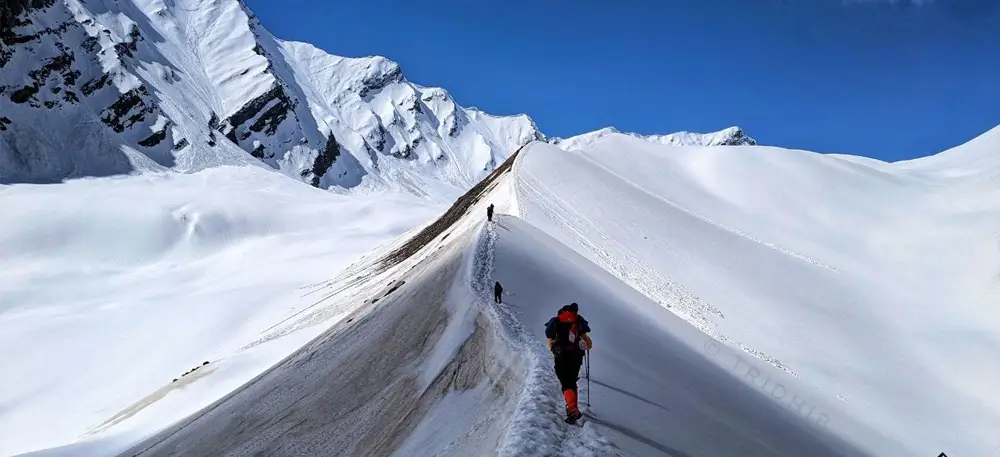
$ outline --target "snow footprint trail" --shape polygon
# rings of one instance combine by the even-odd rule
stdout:
[[[522,358],[519,362],[524,368],[526,375],[508,428],[501,439],[498,456],[552,456],[556,455],[577,457],[600,456],[622,456],[626,455],[601,436],[585,422],[583,427],[566,424],[562,419],[564,407],[560,395],[560,387],[551,369],[551,356],[544,348],[544,344],[533,337],[525,324],[509,304],[495,305],[490,299],[495,248],[498,236],[497,227],[503,228],[502,221],[506,216],[498,215],[496,224],[487,223],[478,237],[476,249],[476,260],[472,285],[486,314],[498,324],[496,328],[501,329],[500,339],[507,345],[513,355]],[[585,384],[581,382],[581,399],[586,397]]]

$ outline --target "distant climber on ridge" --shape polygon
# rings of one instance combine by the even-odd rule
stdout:
[[[589,336],[590,329],[589,324],[578,312],[579,306],[575,302],[560,308],[556,317],[551,318],[546,325],[545,332],[550,349],[554,357],[554,366],[556,374],[560,382],[566,404],[566,422],[574,423],[582,417],[577,400],[577,382],[579,378],[579,372],[586,352],[592,348],[592,342]]]
[[[499,282],[497,282],[499,281],[495,282],[494,290],[494,294],[495,302],[498,303],[502,303],[501,296],[502,296],[503,288]]]
[[[494,210],[494,206],[492,203],[487,207],[487,211],[488,221],[492,221]]]

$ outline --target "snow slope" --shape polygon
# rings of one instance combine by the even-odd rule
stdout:
[[[1000,405],[993,386],[1000,384],[1000,366],[992,362],[1000,351],[1000,316],[994,311],[1000,297],[997,279],[1000,256],[996,227],[1000,226],[999,143],[996,129],[969,143],[931,158],[891,164],[866,159],[763,147],[669,147],[622,135],[604,137],[583,150],[570,153],[549,145],[533,146],[516,172],[524,218],[716,339],[794,377],[796,389],[827,401],[830,410],[850,419],[830,420],[827,428],[878,455],[918,455],[923,454],[986,455],[997,446],[995,431],[1000,428]],[[743,376],[746,383],[765,390],[757,376]],[[867,428],[883,435],[856,436]],[[586,308],[588,298],[577,300]]]
[[[483,224],[484,206],[495,202],[500,213],[516,214],[531,201],[521,199],[519,176],[501,169],[398,250],[384,255],[397,271],[380,280],[361,278],[364,304],[335,327],[230,396],[121,455],[153,456],[196,455],[230,456],[252,454],[285,455],[485,455],[550,456],[659,455],[862,456],[869,455],[831,432],[827,424],[852,422],[830,405],[837,400],[813,395],[797,386],[793,377],[716,342],[587,259],[513,215],[499,216],[496,224]],[[582,428],[561,423],[561,397],[544,343],[542,324],[568,300],[578,300],[594,326],[592,385],[581,382],[582,398],[593,398],[586,408],[589,419]],[[509,292],[501,307],[488,302],[489,285],[498,278]],[[747,370],[768,382],[767,390],[750,388],[737,370]],[[527,147],[525,162],[546,145]],[[855,437],[872,433],[855,425]]]
[[[217,167],[190,174],[147,174],[142,176],[75,180],[61,184],[0,186],[0,202],[5,222],[0,229],[0,353],[4,374],[0,381],[0,455],[10,455],[72,443],[98,441],[89,452],[74,448],[67,455],[109,455],[107,451],[172,423],[242,384],[337,321],[346,309],[334,307],[331,313],[297,325],[287,338],[268,337],[274,326],[314,304],[319,297],[306,286],[333,278],[363,254],[431,218],[443,208],[406,194],[341,195],[325,192],[260,167]]]
[[[797,389],[794,379],[731,348],[716,344],[714,340],[569,248],[519,218],[503,217],[499,224],[494,277],[515,294],[505,302],[531,331],[533,348],[544,353],[544,324],[563,304],[575,301],[581,304],[581,314],[592,323],[594,346],[590,356],[591,402],[584,410],[590,427],[633,456],[864,456],[863,452],[829,434],[828,423],[850,419],[832,411],[829,400]],[[741,378],[748,371],[767,385],[761,389],[750,388]],[[553,405],[548,414],[560,415],[560,405]],[[542,366],[552,378],[549,360]],[[558,384],[553,384],[549,391],[558,396]]]
[[[268,33],[249,9],[239,0],[124,0],[113,2],[94,0],[35,0],[14,5],[0,17],[0,172],[0,182],[58,182],[64,178],[111,175],[161,169],[192,172],[221,164],[262,163],[318,187],[352,188],[360,185],[407,190],[449,202],[481,179],[516,148],[542,135],[527,116],[496,117],[457,105],[445,89],[422,87],[406,80],[398,64],[382,57],[347,58],[331,55],[308,44],[280,40]],[[432,189],[420,187],[426,180]]]
[[[170,335],[123,330],[135,353],[100,362],[89,378],[67,381],[65,392],[93,390],[96,398],[133,390],[95,412],[77,407],[71,426],[86,429],[77,441],[40,434],[20,450],[47,448],[31,456],[98,455],[315,455],[616,455],[907,456],[941,452],[978,455],[989,451],[998,411],[990,391],[998,377],[990,358],[996,348],[996,270],[996,206],[989,133],[940,164],[885,164],[856,158],[759,147],[670,147],[627,136],[602,138],[589,150],[568,152],[544,143],[534,142],[458,200],[435,221],[366,256],[332,280],[306,287],[293,310],[261,307],[263,317],[225,334],[195,335],[197,349],[168,350],[142,340],[185,341]],[[233,285],[204,279],[198,265],[227,265],[227,261],[190,262],[200,236],[229,233],[225,227],[256,227],[187,210],[182,240],[130,259],[137,246],[158,246],[148,240],[97,239],[117,257],[136,274],[179,275],[208,297],[181,312],[200,315]],[[542,323],[566,301],[577,301],[595,329],[590,385],[580,381],[589,421],[582,428],[563,424],[561,398],[542,335]],[[170,384],[157,373],[105,387],[106,370],[142,377],[132,366],[151,363],[150,351],[186,370],[204,358],[212,362]],[[187,175],[161,175],[154,179],[259,183],[256,173],[295,183],[261,168],[223,168]],[[265,191],[288,199],[289,220],[318,212],[294,208],[307,192],[340,203],[362,198],[276,185]],[[74,181],[60,186],[136,186],[152,177]],[[207,243],[201,256],[226,260],[242,243]],[[18,436],[31,437],[32,405],[9,399],[25,423]],[[52,369],[31,354],[8,353],[25,366],[15,372]],[[493,306],[487,298],[494,279],[506,285],[505,304]],[[53,239],[42,232],[19,235],[11,245],[31,247],[31,238]],[[482,224],[486,204],[497,203],[498,224]],[[49,186],[12,186],[4,192],[39,192]],[[31,325],[52,325],[51,318],[31,320],[29,310],[18,310]],[[259,297],[261,290],[243,286],[237,298]],[[72,366],[94,350],[84,347],[66,362]],[[127,295],[108,314],[136,305]],[[261,267],[253,274],[302,273]],[[180,322],[164,327],[164,332],[188,332]],[[64,262],[84,247],[70,242]],[[204,186],[184,185],[188,192],[203,197]],[[295,238],[278,230],[270,243]],[[140,218],[142,213],[109,209],[115,213]],[[99,348],[118,347],[108,335]],[[152,316],[165,323],[181,314]],[[82,236],[108,232],[89,227]],[[234,169],[252,176],[235,180]],[[239,206],[233,214],[255,211]]]
[[[323,308],[341,302],[353,302],[354,309],[333,328],[223,400],[132,449],[122,455],[244,455],[248,453],[272,455],[486,455],[506,447],[521,456],[505,432],[507,423],[517,422],[516,403],[524,381],[525,357],[513,349],[484,299],[488,255],[478,234],[487,200],[482,195],[511,195],[510,180],[499,178],[509,172],[509,167],[497,169],[490,177],[456,202],[448,211],[404,243],[375,257],[371,264],[381,267],[325,284],[316,292],[330,295],[329,301],[310,312],[324,314]],[[358,292],[352,296],[340,292],[345,282],[356,282]],[[510,204],[498,201],[501,212]],[[552,427],[559,418],[549,417]],[[295,320],[310,320],[306,314]]]

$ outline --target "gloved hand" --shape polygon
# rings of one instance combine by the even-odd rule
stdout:
[[[585,334],[581,339],[579,342],[579,346],[581,350],[590,350],[592,347],[592,342],[589,336]]]

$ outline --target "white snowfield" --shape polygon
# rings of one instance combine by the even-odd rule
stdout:
[[[437,208],[414,206],[411,199],[329,195],[283,177],[259,191],[264,168],[226,168],[189,175],[76,181],[56,186],[0,187],[0,201],[27,224],[2,228],[4,282],[1,292],[0,359],[14,361],[13,376],[0,379],[0,452],[38,456],[449,455],[854,456],[991,455],[1000,444],[999,314],[1000,128],[931,158],[892,164],[859,158],[762,147],[675,147],[613,133],[576,152],[535,141],[454,204],[440,219],[373,252],[330,281],[320,282],[324,262],[346,249],[356,253],[416,225]],[[572,300],[593,326],[590,381],[579,381],[587,418],[582,428],[562,423],[563,405],[543,336],[544,321]],[[145,181],[181,180],[156,208],[145,213],[130,199],[154,188]],[[367,222],[353,232],[371,243],[338,242],[344,221],[370,221],[383,212],[400,225],[368,237],[381,224]],[[165,218],[163,211],[180,201],[205,201],[206,207]],[[77,192],[79,209],[43,207],[65,203],[60,188]],[[322,223],[296,224],[306,217],[337,218],[336,229],[324,234]],[[490,301],[494,279],[508,292],[501,306]],[[72,210],[95,215],[38,225],[34,221],[74,214]],[[483,224],[488,203],[497,204],[497,224]],[[212,362],[172,383],[170,379],[205,360]]]
[[[429,220],[443,208],[408,195],[340,195],[323,191],[261,167],[221,167],[190,174],[170,174],[76,180],[56,185],[0,186],[0,203],[5,221],[0,227],[0,355],[4,376],[0,377],[0,455],[9,455],[100,438],[94,449],[71,448],[66,455],[114,455],[115,445],[127,446],[147,429],[157,430],[234,389],[326,329],[322,316],[296,326],[302,330],[266,345],[252,345],[256,341],[286,328],[272,326],[308,308],[322,297],[309,293],[308,285],[326,281],[369,250]]]

